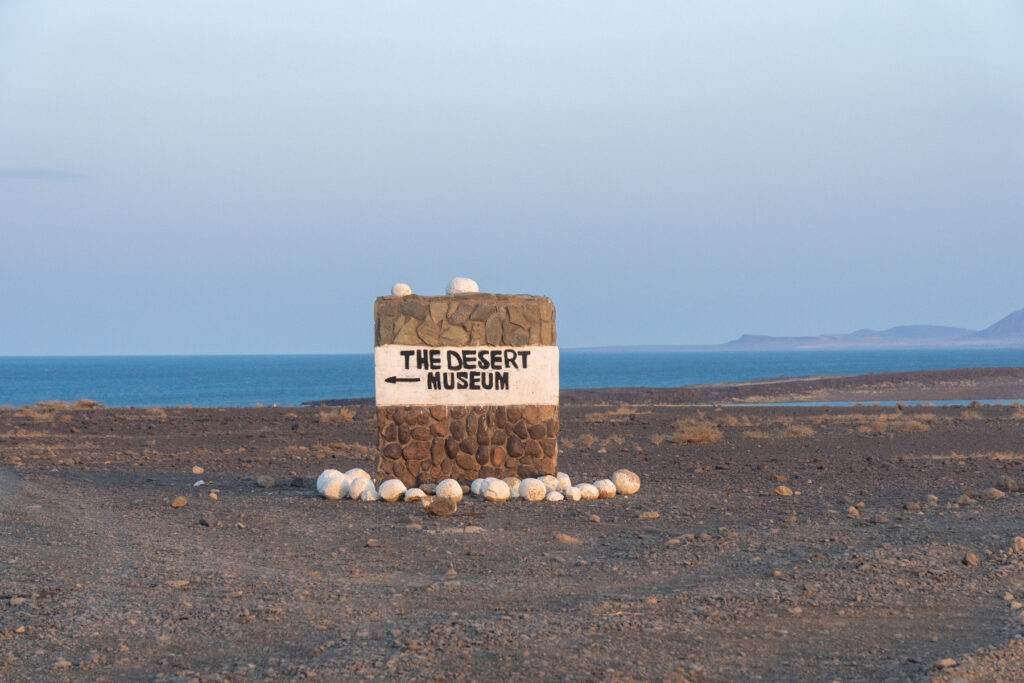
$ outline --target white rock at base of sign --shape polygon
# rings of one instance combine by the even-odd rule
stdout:
[[[407,284],[403,283],[396,283],[392,288],[391,292],[392,296],[406,296],[412,293],[411,287]]]
[[[339,471],[334,469],[327,469],[322,472],[317,479],[316,484],[316,489],[319,495],[324,495],[324,489],[328,481],[333,478],[346,476]]]
[[[600,498],[605,499],[614,498],[616,494],[616,486],[610,479],[602,479],[594,482],[594,486],[598,489]]]
[[[410,502],[419,501],[426,497],[426,493],[419,488],[412,488],[406,490],[404,494],[404,502]]]
[[[347,477],[351,480],[358,478],[363,478],[373,480],[370,474],[364,470],[360,468],[352,468],[344,473],[346,477]]]
[[[570,501],[579,501],[581,498],[581,492],[579,488],[575,486],[567,486],[562,492],[565,498]]]
[[[544,484],[548,491],[558,490],[559,487],[557,478],[551,475],[543,475],[537,479]]]
[[[481,478],[477,478],[472,481],[470,485],[470,491],[472,495],[477,496],[481,496],[482,494],[481,490],[484,483],[485,483],[485,479]]]
[[[556,475],[558,486],[557,490],[564,492],[564,490],[572,485],[570,477],[566,473],[562,472],[558,472]]]
[[[451,295],[469,293],[476,293],[480,291],[478,285],[473,279],[462,277],[456,277],[449,282],[446,288],[446,294]]]
[[[640,487],[640,479],[638,475],[631,471],[626,469],[620,469],[613,473],[611,479],[615,486],[618,494],[623,495],[628,495],[636,493]]]
[[[539,501],[544,499],[548,491],[544,483],[538,479],[532,478],[526,478],[521,481],[518,488],[519,496],[524,499],[530,501]]]
[[[557,491],[549,491],[546,496],[544,500],[551,502],[558,502],[564,500],[564,495]]]
[[[599,499],[600,493],[597,487],[588,483],[582,483],[577,486],[582,500],[590,500]]]
[[[372,489],[373,487],[372,481],[366,477],[357,477],[349,481],[349,497],[354,500],[358,500],[363,492],[368,489]]]
[[[381,484],[379,488],[379,494],[381,499],[388,502],[393,502],[398,500],[406,491],[406,486],[398,479],[389,479]]]
[[[462,486],[455,480],[450,478],[442,481],[437,485],[435,492],[435,496],[441,498],[447,498],[457,502],[461,501],[463,496]]]
[[[349,481],[347,477],[341,475],[328,480],[322,493],[325,498],[332,500],[337,500],[343,498],[349,494]]]
[[[380,500],[380,496],[378,492],[371,487],[369,487],[362,492],[359,498],[359,500],[364,502]]]
[[[494,502],[499,502],[508,500],[511,494],[509,486],[503,481],[499,479],[492,479],[486,486],[483,492],[483,496],[486,500]]]

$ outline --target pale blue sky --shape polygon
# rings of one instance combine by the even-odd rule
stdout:
[[[1024,304],[1024,3],[1010,2],[424,2],[0,1],[0,354],[367,352],[372,347],[372,300],[403,280],[421,294],[439,294],[453,275],[473,276],[485,291],[543,293],[557,302],[561,346],[715,343],[748,333],[796,335],[923,322],[981,328]]]

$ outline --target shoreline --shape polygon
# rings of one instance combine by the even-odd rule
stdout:
[[[998,367],[994,368],[968,368],[854,375],[825,375],[757,380],[742,382],[660,388],[644,387],[610,387],[560,390],[560,405],[609,405],[616,404],[693,406],[714,405],[807,404],[882,402],[973,401],[1024,401],[1024,367]],[[340,406],[373,405],[373,397],[303,402],[302,406]]]

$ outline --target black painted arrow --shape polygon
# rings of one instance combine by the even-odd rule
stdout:
[[[418,382],[422,380],[419,378],[400,378],[396,376],[392,376],[385,379],[385,382],[393,384],[400,382]]]

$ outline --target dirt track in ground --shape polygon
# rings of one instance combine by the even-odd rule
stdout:
[[[370,407],[358,407],[352,422],[319,408],[0,410],[0,673],[2,680],[255,680],[287,678],[567,679],[774,680],[1007,680],[1007,673],[1024,671],[1019,599],[1024,604],[1024,555],[1012,551],[1014,536],[1024,536],[1024,496],[957,506],[960,494],[983,491],[1005,474],[1024,484],[1024,411],[1011,406],[939,408],[694,408],[563,406],[561,469],[583,482],[628,466],[645,481],[637,496],[575,503],[463,503],[451,519],[428,518],[419,505],[318,500],[312,480],[324,467],[371,469],[377,453]],[[277,478],[272,488],[258,488],[253,478],[264,473]],[[933,668],[944,657],[958,661],[955,668]],[[968,551],[979,557],[977,567],[962,563]],[[184,508],[169,507],[178,494],[189,500]],[[780,484],[792,488],[792,497],[773,494]]]

